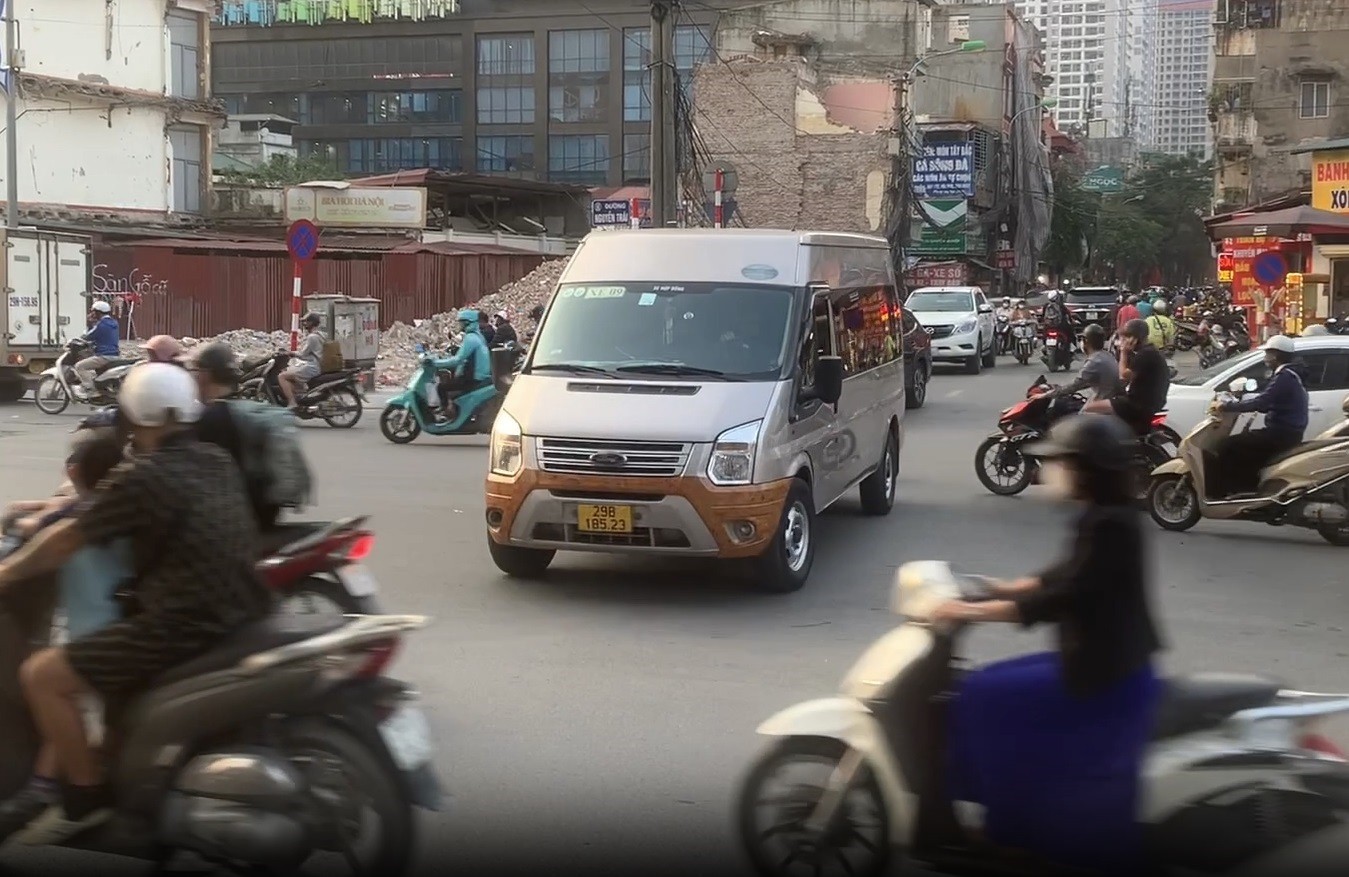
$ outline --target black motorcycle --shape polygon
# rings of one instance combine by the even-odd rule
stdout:
[[[1001,313],[996,316],[994,332],[995,336],[995,346],[999,355],[1005,355],[1011,352],[1013,345],[1010,319],[1007,314]]]
[[[1026,399],[1003,411],[999,418],[997,431],[985,439],[977,448],[974,461],[977,477],[986,489],[998,496],[1012,496],[1020,493],[1038,480],[1039,461],[1024,451],[1025,443],[1043,438],[1055,422],[1067,416],[1080,412],[1087,402],[1079,393],[1052,400],[1049,393],[1055,387],[1042,375],[1028,388]],[[1165,411],[1154,414],[1149,434],[1137,443],[1134,470],[1139,500],[1145,497],[1152,471],[1158,466],[1175,457],[1182,438],[1166,425]]]
[[[361,369],[346,368],[334,371],[322,373],[309,380],[306,389],[296,397],[296,416],[303,420],[322,419],[331,427],[345,429],[353,427],[361,420],[365,398],[362,388],[363,373]],[[279,375],[286,370],[292,358],[292,353],[282,351],[274,354],[260,376],[245,379],[240,386],[239,397],[285,406],[286,402],[279,383]]]

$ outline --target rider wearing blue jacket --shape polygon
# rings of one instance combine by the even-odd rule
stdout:
[[[481,332],[480,322],[481,316],[476,309],[461,309],[458,313],[458,321],[463,337],[459,351],[451,357],[431,359],[437,370],[451,372],[450,376],[441,380],[438,390],[441,410],[438,415],[443,417],[449,406],[449,397],[452,392],[466,393],[491,383],[492,373],[489,348]]]
[[[89,316],[90,328],[84,337],[93,346],[92,355],[76,363],[73,370],[80,381],[82,391],[87,398],[95,393],[94,382],[97,370],[114,361],[119,355],[119,343],[120,331],[118,322],[111,314],[111,306],[105,300],[97,300],[92,303]]]

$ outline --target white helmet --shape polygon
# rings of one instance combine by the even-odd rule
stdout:
[[[1049,290],[1047,294],[1047,299],[1050,301],[1057,301],[1059,297],[1059,290]]]
[[[158,427],[173,423],[195,423],[200,417],[203,407],[198,397],[197,384],[190,372],[179,366],[167,363],[144,363],[129,371],[118,396],[119,407],[131,424],[146,427]]]
[[[1312,324],[1304,328],[1300,334],[1304,337],[1319,336],[1328,335],[1329,333],[1325,326],[1321,324]]]
[[[91,304],[91,309],[96,312],[104,314],[110,313],[112,309],[111,305],[106,300],[96,300]]]
[[[1292,338],[1282,334],[1271,337],[1260,349],[1263,350],[1272,350],[1287,355],[1292,355],[1295,351],[1295,346]]]
[[[508,317],[507,313],[503,310],[498,310],[494,315],[494,319],[507,319]]]

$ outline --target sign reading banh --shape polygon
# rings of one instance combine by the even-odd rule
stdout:
[[[1349,149],[1312,153],[1312,204],[1313,208],[1340,213],[1349,213]]]

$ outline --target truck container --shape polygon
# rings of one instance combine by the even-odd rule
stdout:
[[[3,322],[0,333],[0,401],[17,401],[41,372],[53,365],[67,340],[87,332],[86,318],[91,302],[92,268],[90,258],[92,243],[90,237],[23,228],[10,231],[0,230],[0,289],[4,289],[0,309]]]

